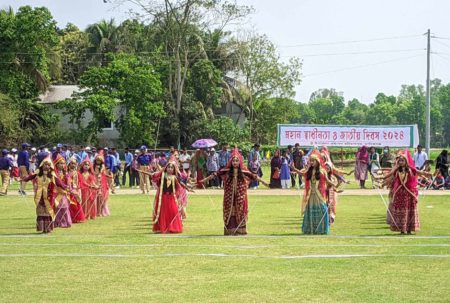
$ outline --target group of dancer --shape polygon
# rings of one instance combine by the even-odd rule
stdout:
[[[299,170],[292,165],[290,169],[303,177],[305,181],[305,187],[301,209],[303,218],[302,229],[303,234],[329,234],[331,225],[336,221],[336,208],[338,194],[343,191],[339,188],[341,184],[349,183],[344,176],[350,174],[336,168],[331,160],[330,153],[326,147],[322,147],[320,151],[316,148],[309,153],[308,162],[305,168]],[[391,230],[403,234],[409,234],[420,230],[418,210],[418,178],[430,178],[431,174],[416,169],[409,150],[405,149],[399,151],[394,160],[394,165],[383,175],[375,177],[380,186],[389,188],[389,204],[387,208],[387,221]],[[243,158],[238,149],[234,148],[227,166],[199,181],[206,182],[212,178],[219,177],[223,182],[223,222],[225,235],[247,235],[248,209],[248,202],[247,191],[249,183],[256,180],[269,187],[260,177],[245,166]],[[182,181],[178,163],[176,158],[172,157],[168,164],[161,171],[151,174],[153,181],[157,183],[158,188],[154,204],[153,218],[154,222],[153,231],[159,233],[182,233],[182,212],[183,206],[178,202],[181,192],[190,190],[188,183]]]
[[[105,158],[101,150],[92,162],[88,157],[80,163],[74,157],[67,162],[60,154],[50,155],[39,163],[37,170],[24,177],[20,177],[20,181],[33,181],[37,216],[36,222],[37,230],[48,234],[55,227],[69,228],[73,223],[78,223],[101,216],[106,216],[110,214],[108,206],[109,188],[110,181],[113,176],[105,167]],[[181,233],[183,229],[183,222],[187,217],[187,205],[188,193],[199,183],[205,183],[213,178],[220,178],[223,184],[223,226],[225,235],[247,235],[248,209],[247,189],[252,181],[257,181],[268,187],[258,174],[246,167],[243,157],[239,150],[235,147],[232,151],[226,166],[203,179],[192,181],[180,162],[175,152],[165,164],[156,170],[139,170],[140,173],[149,176],[156,191],[153,207],[153,232],[158,233]],[[302,230],[303,234],[329,234],[331,225],[336,221],[336,208],[340,185],[347,182],[344,175],[352,174],[337,169],[332,162],[330,153],[325,146],[320,149],[314,148],[308,154],[308,161],[304,168],[298,169],[291,163],[290,170],[301,176],[305,182],[301,213],[303,217]],[[387,221],[392,231],[407,233],[418,231],[420,227],[417,207],[418,199],[418,177],[429,178],[431,174],[417,170],[408,149],[400,150],[391,169],[381,176],[377,176],[376,180],[389,189],[389,205],[387,209]]]
[[[104,157],[102,153],[99,153],[92,164],[89,159],[84,160],[78,165],[77,161],[74,157],[67,162],[61,155],[57,155],[53,160],[50,155],[40,162],[38,168],[27,176],[19,179],[22,181],[32,181],[34,190],[34,200],[36,207],[36,230],[43,233],[50,233],[55,227],[66,228],[71,227],[73,223],[80,223],[88,220],[92,220],[100,216],[109,216],[110,212],[108,207],[109,187],[109,180],[112,176],[108,174],[104,166]]]
[[[291,169],[305,178],[305,192],[301,210],[303,215],[302,231],[306,234],[329,234],[330,225],[335,221],[336,213],[337,193],[341,191],[337,188],[346,180],[343,178],[344,172],[336,169],[330,159],[330,154],[326,148],[322,148],[321,152],[316,149],[309,156],[309,166],[301,171],[292,166]],[[220,178],[223,182],[223,226],[225,235],[247,235],[248,209],[248,201],[247,192],[250,182],[257,181],[268,187],[270,186],[256,173],[247,168],[242,155],[237,148],[233,148],[227,166],[201,180],[203,184],[213,178]],[[155,198],[153,210],[153,231],[159,233],[182,233],[182,220],[185,215],[185,206],[179,197],[186,197],[186,191],[192,190],[188,180],[182,175],[183,171],[179,169],[178,161],[175,156],[170,158],[166,166],[159,171],[154,173],[144,172],[152,177],[152,181],[157,184],[157,192]]]

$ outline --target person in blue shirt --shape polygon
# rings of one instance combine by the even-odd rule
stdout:
[[[40,146],[36,158],[36,167],[39,167],[42,161],[49,156],[49,152],[47,148],[44,146]]]
[[[227,143],[223,143],[222,146],[222,148],[218,154],[219,168],[219,170],[225,168],[227,165],[230,158],[230,153],[228,150],[228,145]],[[223,181],[220,177],[219,179],[219,185],[222,189],[223,185]]]
[[[120,188],[119,175],[120,177],[121,169],[121,164],[119,152],[118,152],[115,147],[111,148],[112,154],[115,158],[115,166],[114,183],[116,187],[116,188]]]
[[[2,155],[0,158],[0,174],[2,181],[2,185],[0,191],[0,195],[6,195],[9,186],[10,174],[10,169],[11,169],[13,165],[12,161],[8,156],[9,152],[6,148],[2,150]]]
[[[133,154],[130,152],[128,147],[126,147],[124,156],[125,160],[123,172],[122,181],[122,186],[125,186],[126,180],[126,176],[128,172],[129,185],[130,189],[132,187],[131,180],[131,170],[133,159]]]
[[[19,168],[20,176],[22,178],[28,176],[29,172],[29,155],[28,148],[31,146],[27,143],[23,143],[22,146],[22,150],[19,152],[17,160],[17,164]],[[25,189],[26,183],[27,182],[21,181],[20,183],[19,194],[24,195],[26,195]]]
[[[148,173],[150,169],[150,164],[152,160],[152,159],[151,155],[147,152],[147,147],[143,144],[140,149],[140,153],[137,158],[137,169],[139,172],[139,177],[140,181],[139,185],[141,190],[143,194],[148,193],[150,189],[150,181]]]
[[[52,152],[52,160],[55,161],[59,153],[60,155],[61,153],[61,157],[62,155],[64,159],[64,155],[62,153],[62,149],[63,145],[60,143],[59,142],[56,146],[56,150]]]
[[[77,158],[78,164],[79,164],[85,160],[87,158],[88,154],[87,154],[83,145],[80,145],[80,149],[78,153],[77,152],[78,156]]]
[[[113,156],[113,152],[111,149],[110,151],[108,147],[104,147],[104,151],[106,155],[105,162],[105,166],[107,175],[110,175],[115,176],[116,172],[116,158],[114,154]],[[109,184],[110,190],[111,188],[111,193],[114,194],[115,192],[115,187],[113,183],[114,178],[108,178]]]

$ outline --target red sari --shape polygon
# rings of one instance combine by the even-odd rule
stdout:
[[[72,219],[72,223],[80,223],[86,220],[85,216],[81,202],[82,201],[81,196],[81,192],[79,188],[79,173],[75,170],[68,172],[68,183],[71,189],[69,195],[68,193],[68,197],[70,204],[70,214]]]
[[[110,215],[109,206],[108,208],[109,192],[109,178],[106,174],[105,169],[101,169],[100,172],[94,172],[94,177],[96,186],[98,186],[100,190],[97,190],[97,193],[95,198],[97,210],[97,216],[108,216]]]
[[[157,193],[155,197],[153,213],[153,231],[157,233],[182,233],[183,227],[177,198],[177,194],[180,190],[180,185],[178,180],[175,175],[169,175],[164,171],[153,174],[152,180],[157,186]]]
[[[80,189],[81,193],[81,205],[86,219],[95,219],[97,213],[96,196],[98,191],[95,187],[95,177],[90,171],[81,173],[80,171],[78,176]]]
[[[245,167],[243,158],[236,147],[232,152],[227,167],[217,172],[217,175],[223,179],[224,188],[223,209],[224,231],[224,235],[247,235],[246,225],[248,218],[248,202],[247,193],[248,185],[251,180],[258,180],[258,176],[250,171]],[[235,157],[239,160],[239,168],[233,169],[232,162]]]
[[[221,177],[222,177],[224,186],[223,210],[224,230],[224,235],[243,235],[247,234],[246,225],[248,218],[248,204],[247,191],[250,180],[257,180],[257,175],[246,170],[242,171],[242,179],[237,175],[229,175],[230,169],[222,169],[216,174]]]
[[[403,233],[420,230],[420,225],[417,206],[418,200],[417,177],[415,169],[410,169],[404,172],[400,172],[397,169],[394,173],[394,178],[392,188],[390,211],[391,215],[390,226],[391,231],[399,231]]]

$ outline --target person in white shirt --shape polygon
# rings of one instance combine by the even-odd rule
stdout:
[[[183,169],[188,175],[189,177],[190,164],[191,156],[187,153],[187,149],[185,147],[182,152],[179,156],[179,160],[181,164]]]
[[[421,170],[428,158],[426,153],[422,152],[422,147],[423,146],[419,145],[417,147],[417,152],[414,154],[413,159],[417,170]]]

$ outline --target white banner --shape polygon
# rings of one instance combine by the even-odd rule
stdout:
[[[339,126],[317,125],[294,125],[278,124],[278,146],[294,145],[298,143],[302,146],[322,146],[359,147],[363,145],[381,147],[387,146],[392,147],[416,147],[419,143],[419,138],[417,125],[371,126]]]

